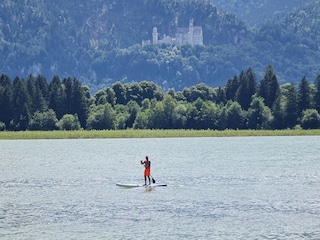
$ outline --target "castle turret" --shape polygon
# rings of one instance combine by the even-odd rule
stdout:
[[[188,40],[190,45],[193,46],[194,44],[194,40],[193,42],[194,38],[194,30],[193,23],[193,19],[192,19],[190,20],[189,21],[189,29],[188,36],[189,34],[188,38],[189,38]]]
[[[158,43],[158,35],[159,35],[157,31],[157,28],[155,27],[154,26],[152,35],[153,37],[153,45],[157,45]]]

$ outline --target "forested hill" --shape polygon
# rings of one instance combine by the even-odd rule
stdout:
[[[90,87],[93,92],[119,81],[124,83],[145,80],[154,82],[164,89],[174,88],[179,90],[202,82],[210,86],[221,86],[241,70],[251,67],[260,79],[267,65],[272,64],[279,78],[280,83],[289,82],[297,83],[304,76],[311,80],[319,74],[320,67],[317,60],[320,59],[318,30],[319,26],[319,4],[318,0],[304,8],[298,8],[280,22],[264,24],[258,32],[251,29],[242,21],[231,14],[227,14],[220,10],[209,0],[137,0],[133,1],[119,0],[55,0],[51,1],[33,0],[6,0],[0,2],[0,71],[14,78],[15,76],[26,77],[31,73],[44,75],[49,80],[55,75],[62,77],[75,76]],[[204,46],[179,46],[169,45],[141,47],[142,40],[152,40],[152,28],[156,26],[160,35],[174,36],[177,27],[187,27],[190,19],[194,20],[194,26],[201,26],[203,30]]]
[[[187,27],[190,19],[194,18],[194,24],[203,26],[205,45],[211,45],[232,44],[236,39],[244,41],[250,39],[252,35],[243,22],[238,21],[232,16],[219,13],[217,8],[207,0],[191,1],[174,0],[170,1],[162,0],[139,0],[131,1],[121,0],[117,1],[111,0],[71,0],[67,1],[61,0],[46,1],[38,0],[7,0],[0,3],[1,29],[0,34],[1,42],[0,53],[2,57],[0,63],[1,71],[13,77],[17,75],[27,75],[31,73],[40,73],[48,77],[53,75],[66,76],[75,76],[86,82],[91,86],[104,82],[124,79],[140,81],[140,78],[146,78],[157,81],[174,81],[169,75],[159,76],[159,72],[149,77],[145,72],[137,76],[125,70],[134,68],[139,72],[134,63],[140,61],[140,57],[131,49],[125,49],[134,45],[141,46],[142,40],[151,40],[153,27],[157,27],[160,34],[166,34],[172,37],[178,26]],[[114,59],[114,53],[121,59]],[[106,67],[113,69],[111,73]],[[109,53],[115,49],[119,51]],[[156,58],[150,61],[158,61]],[[165,59],[166,63],[171,59]],[[184,71],[180,67],[179,72]]]
[[[277,21],[285,17],[289,14],[296,9],[304,6],[305,4],[314,2],[311,0],[257,0],[211,0],[215,5],[225,11],[233,14],[237,17],[245,21],[249,25],[258,28],[263,24],[267,22]]]

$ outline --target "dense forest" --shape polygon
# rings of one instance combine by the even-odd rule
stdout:
[[[36,77],[32,75],[25,79],[16,76],[12,81],[5,73],[0,76],[0,129],[16,131],[21,130],[44,130],[111,129],[215,129],[219,130],[230,129],[274,129],[301,128],[305,129],[320,128],[320,74],[311,84],[304,76],[297,85],[287,83],[280,86],[272,64],[268,65],[261,81],[257,82],[256,76],[251,67],[228,80],[226,86],[213,88],[201,83],[177,92],[173,89],[169,89],[166,93],[155,83],[146,81],[123,84],[117,81],[110,87],[98,91],[92,96],[88,87],[81,84],[78,79],[69,77],[61,79],[55,75],[49,83],[41,74]]]
[[[289,13],[296,9],[300,8],[304,5],[313,2],[309,0],[281,0],[283,1],[275,0],[211,0],[217,7],[223,10],[234,14],[238,18],[244,20],[248,25],[256,28],[260,28],[264,23],[269,22],[278,21],[285,17]]]
[[[319,0],[309,0],[309,4],[296,6],[297,0],[287,4],[293,11],[283,11],[280,21],[267,22],[254,29],[233,14],[223,12],[209,0],[191,0],[187,1],[177,0],[137,0],[133,1],[95,0],[46,1],[38,0],[5,0],[0,3],[0,72],[6,74],[12,79],[17,75],[27,79],[30,73],[35,77],[46,76],[49,80],[58,75],[63,79],[73,75],[83,84],[89,86],[92,92],[109,87],[118,81],[124,84],[144,81],[153,82],[166,91],[172,88],[176,91],[203,83],[211,87],[223,86],[229,78],[250,67],[254,70],[258,79],[263,78],[265,67],[271,63],[277,71],[279,84],[289,83],[298,84],[302,75],[309,79],[315,79],[318,74],[320,54],[319,21],[320,8]],[[177,27],[186,27],[191,18],[196,26],[201,26],[203,30],[204,46],[184,46],[166,45],[141,47],[142,40],[151,40],[153,27],[157,27],[160,34],[174,36]],[[267,9],[267,1],[248,1],[248,6],[263,6]],[[284,1],[273,1],[273,5],[270,9],[283,4]]]

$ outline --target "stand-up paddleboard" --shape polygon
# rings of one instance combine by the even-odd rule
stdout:
[[[116,183],[117,186],[127,188],[143,187],[159,187],[163,186],[161,187],[167,186],[167,184],[161,184],[153,183],[148,185],[140,184],[130,184],[130,183],[128,184]]]

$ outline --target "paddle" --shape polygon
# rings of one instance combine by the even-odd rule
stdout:
[[[153,183],[156,183],[155,179],[150,175]]]

